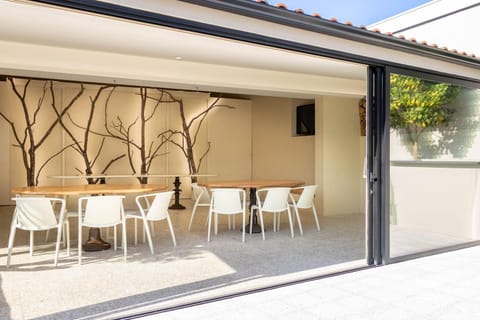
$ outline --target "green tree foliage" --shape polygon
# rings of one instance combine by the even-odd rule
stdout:
[[[413,158],[418,159],[418,142],[420,137],[427,128],[437,128],[447,126],[452,117],[454,111],[447,106],[452,100],[454,100],[460,91],[460,87],[444,83],[433,82],[414,77],[392,74],[390,78],[390,124],[393,129],[405,129],[412,152]]]

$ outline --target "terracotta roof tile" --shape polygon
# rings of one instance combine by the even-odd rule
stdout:
[[[451,49],[444,47],[439,48],[437,44],[430,44],[426,41],[418,41],[414,38],[406,39],[405,35],[395,35],[390,32],[382,32],[379,28],[372,29],[368,29],[365,25],[356,26],[350,21],[343,22],[339,22],[337,18],[333,17],[326,19],[323,18],[320,13],[311,13],[310,16],[321,19],[328,22],[342,24],[353,28],[357,28],[375,33],[394,37],[398,39],[415,43],[421,45],[441,50],[449,51],[449,52],[474,58],[479,58],[474,54],[469,54],[465,52],[460,52],[455,49]],[[289,10],[285,3],[277,3],[274,5],[269,4],[268,0],[251,0],[253,1],[264,4],[284,10],[288,10],[299,14],[306,15],[303,9],[299,8],[293,10]]]

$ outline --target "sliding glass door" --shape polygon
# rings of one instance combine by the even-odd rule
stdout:
[[[388,107],[389,173],[385,198],[389,199],[386,218],[387,255],[391,259],[414,255],[468,243],[479,239],[480,235],[480,89],[473,84],[421,74],[411,74],[396,70],[389,73]]]

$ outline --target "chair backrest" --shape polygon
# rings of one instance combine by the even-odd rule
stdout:
[[[312,207],[317,187],[317,185],[313,185],[309,186],[305,186],[298,189],[302,189],[302,192],[296,203],[298,208],[302,208],[307,209]]]
[[[82,212],[84,202],[86,202],[85,207],[83,220],[83,224],[87,226],[97,226],[95,227],[112,226],[121,223],[124,217],[123,202],[125,196],[117,195],[109,195],[107,196],[96,196],[82,197],[78,199],[79,207],[79,212]]]
[[[55,215],[52,202],[54,200],[62,203],[62,207],[59,212],[64,212],[65,200],[61,199],[54,199],[43,197],[18,197],[13,199],[16,203],[15,213],[17,221],[16,223],[17,228],[25,230],[43,230],[50,229],[58,225],[57,217]]]
[[[266,188],[257,190],[257,203],[260,204],[263,211],[274,212],[281,212],[287,210],[288,206],[288,201],[290,192],[290,188],[282,187],[278,187],[274,188]],[[266,192],[265,198],[262,203],[261,203],[259,194]]]
[[[201,186],[197,183],[193,183],[191,184],[192,188],[192,192],[193,200],[196,202],[198,199],[198,203],[205,204],[210,204],[211,200],[211,198],[207,189],[205,186]]]
[[[212,194],[211,207],[213,212],[227,214],[234,214],[243,212],[245,208],[246,199],[246,195],[244,190],[239,188],[218,188],[216,189],[212,189]]]
[[[164,219],[167,217],[170,201],[175,191],[166,191],[168,192],[163,192],[147,195],[147,197],[154,196],[153,200],[150,205],[149,209],[146,211],[146,215],[147,219],[154,220],[159,220]],[[142,209],[137,201],[137,206],[138,204],[141,211]]]

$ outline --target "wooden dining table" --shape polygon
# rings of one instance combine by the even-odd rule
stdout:
[[[216,174],[195,174],[175,173],[173,174],[137,174],[105,175],[59,175],[49,176],[49,178],[62,179],[98,179],[100,182],[100,184],[105,184],[107,179],[130,178],[175,178],[173,183],[174,187],[174,203],[168,209],[182,210],[187,208],[180,203],[180,192],[182,191],[180,188],[181,183],[180,180],[181,177],[209,177],[216,176]]]
[[[73,185],[38,186],[16,187],[11,190],[11,194],[24,196],[33,195],[37,195],[60,196],[65,197],[75,195],[120,195],[127,194],[156,192],[166,190],[167,186],[163,184],[140,184],[95,184]],[[102,239],[99,228],[90,228],[89,232],[89,236],[87,240],[83,245],[83,249],[86,251],[99,251],[108,249],[112,246]]]
[[[272,187],[296,187],[304,185],[306,181],[296,180],[268,179],[251,179],[249,180],[242,180],[220,181],[215,181],[204,183],[198,183],[209,188],[236,188],[249,189],[249,194],[250,208],[257,204],[256,199],[256,193],[257,189]],[[256,211],[253,212],[252,233],[261,233],[261,228],[258,223],[257,218]],[[250,227],[248,224],[247,231]]]

